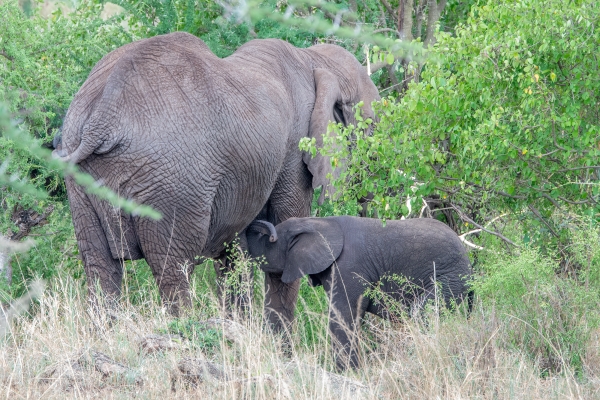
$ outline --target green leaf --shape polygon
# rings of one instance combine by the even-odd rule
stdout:
[[[392,65],[394,62],[394,57],[392,53],[388,53],[388,55],[386,57],[386,61],[388,65]]]

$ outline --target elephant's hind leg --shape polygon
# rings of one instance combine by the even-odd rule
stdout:
[[[112,257],[108,241],[97,214],[90,200],[81,187],[76,185],[72,177],[66,177],[66,182],[73,221],[79,249],[86,273],[89,297],[92,306],[97,309],[103,305],[116,306],[121,294],[121,286],[123,275],[123,267],[121,261]]]
[[[183,309],[191,307],[190,277],[195,265],[195,255],[199,255],[205,241],[205,235],[198,238],[191,237],[192,229],[186,226],[183,221],[170,221],[165,217],[169,214],[162,211],[163,219],[159,221],[153,221],[146,219],[138,219],[136,225],[143,254],[154,276],[163,303],[172,315],[178,316]],[[193,228],[197,231],[201,231],[201,228]]]
[[[179,316],[183,309],[190,308],[192,304],[189,279],[194,267],[194,261],[193,257],[183,257],[179,255],[173,255],[158,253],[149,253],[144,255],[151,269],[159,290],[160,295],[163,303],[169,312],[175,316]]]

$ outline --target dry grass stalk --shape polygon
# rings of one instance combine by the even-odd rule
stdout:
[[[542,378],[539,367],[522,352],[507,349],[503,344],[507,328],[493,315],[487,315],[479,308],[468,319],[460,314],[447,317],[431,317],[426,321],[409,320],[400,324],[369,317],[364,325],[361,349],[365,367],[340,374],[329,372],[333,365],[326,336],[319,339],[323,346],[310,348],[293,341],[300,335],[292,335],[294,353],[291,360],[282,350],[281,339],[263,330],[260,311],[245,321],[231,322],[220,320],[198,325],[224,331],[212,350],[199,346],[194,339],[173,340],[165,335],[167,345],[149,352],[139,345],[141,338],[163,332],[173,319],[153,299],[138,305],[124,304],[111,324],[92,318],[86,309],[85,295],[77,283],[67,280],[56,282],[41,296],[35,309],[14,319],[0,350],[0,392],[4,398],[160,398],[273,399],[500,399],[593,398],[600,385],[596,366],[600,335],[594,335],[585,358],[589,376],[587,380],[575,379],[572,374],[562,373]],[[213,316],[205,310],[192,310],[190,320],[205,321]]]

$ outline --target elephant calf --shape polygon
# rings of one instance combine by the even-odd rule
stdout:
[[[383,292],[410,307],[421,308],[428,299],[434,299],[437,293],[447,303],[451,298],[459,302],[468,294],[467,280],[471,274],[471,265],[463,245],[457,235],[446,225],[434,219],[412,219],[397,221],[388,221],[384,227],[381,220],[346,216],[321,218],[290,218],[275,227],[267,221],[254,221],[247,229],[249,251],[253,257],[264,256],[266,262],[260,267],[266,272],[282,275],[281,280],[285,283],[291,283],[307,274],[313,286],[323,285],[330,299],[330,330],[334,339],[334,348],[338,368],[357,367],[358,363],[354,331],[358,328],[357,322],[367,311],[382,317],[386,317],[386,310],[382,304],[362,294],[373,284],[380,283]],[[404,277],[411,284],[404,284],[397,279],[385,279],[395,274]]]

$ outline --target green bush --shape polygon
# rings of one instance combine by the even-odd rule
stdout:
[[[508,211],[519,213],[527,220],[544,220],[532,229],[548,229],[557,237],[561,228],[547,224],[554,209],[574,208],[598,218],[600,188],[597,162],[600,157],[598,110],[600,82],[597,78],[597,50],[600,44],[600,31],[594,27],[600,16],[600,10],[592,0],[565,3],[557,0],[493,1],[473,8],[466,23],[456,26],[456,36],[441,32],[421,75],[421,81],[412,83],[402,98],[386,98],[377,106],[381,118],[372,135],[365,135],[365,129],[370,123],[359,118],[359,126],[346,129],[333,125],[338,139],[325,152],[331,155],[334,164],[343,162],[350,167],[342,173],[337,184],[343,194],[338,201],[347,202],[373,192],[375,196],[370,206],[382,217],[393,218],[408,214],[407,197],[411,197],[413,210],[420,209],[422,196],[433,199],[447,207],[451,205],[474,214],[498,214]],[[411,68],[421,68],[413,62]]]
[[[481,300],[484,313],[495,313],[499,320],[504,324],[503,335],[498,339],[503,345],[513,350],[525,352],[538,364],[543,374],[560,371],[569,368],[581,373],[583,366],[582,362],[587,344],[596,328],[600,327],[600,317],[597,312],[597,306],[600,301],[600,282],[585,279],[589,276],[597,276],[600,271],[600,261],[596,258],[587,265],[587,273],[574,277],[561,275],[561,267],[555,258],[542,254],[538,249],[526,248],[518,255],[509,255],[504,252],[483,255],[479,269],[480,274],[474,282],[474,289]],[[596,255],[600,249],[598,242],[589,242],[590,237],[574,242],[576,246],[590,246]]]

